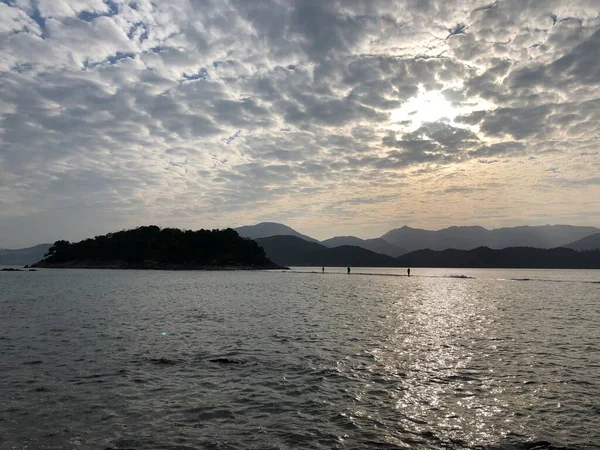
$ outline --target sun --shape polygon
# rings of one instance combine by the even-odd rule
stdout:
[[[493,109],[494,105],[481,99],[473,99],[467,102],[457,105],[447,100],[442,91],[437,90],[427,91],[420,85],[418,94],[407,101],[399,108],[392,111],[390,118],[392,125],[390,129],[408,133],[418,130],[424,123],[440,122],[444,122],[456,128],[466,128],[471,129],[474,127],[454,121],[458,116],[476,111]]]
[[[453,107],[452,103],[446,99],[440,91],[433,91],[425,92],[421,91],[418,95],[410,99],[401,107],[393,111],[390,118],[391,122],[403,125],[404,131],[411,132],[417,130],[423,123],[443,121],[453,122],[460,112],[457,108]]]

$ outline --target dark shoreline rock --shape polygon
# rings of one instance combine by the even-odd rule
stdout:
[[[161,263],[154,261],[145,261],[141,263],[131,263],[119,261],[105,261],[101,262],[87,261],[74,261],[56,264],[49,263],[41,261],[32,265],[30,267],[61,269],[100,269],[123,270],[155,270],[178,271],[184,270],[197,271],[234,271],[241,270],[245,271],[258,270],[289,270],[289,267],[281,266],[274,264],[256,266],[232,265],[209,265],[187,264]]]

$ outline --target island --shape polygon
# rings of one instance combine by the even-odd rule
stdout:
[[[237,232],[229,228],[222,230],[183,230],[172,228],[162,228],[150,225],[94,237],[73,243],[61,239],[51,246],[43,259],[30,266],[42,268],[89,268],[122,269],[185,270],[251,270],[282,269],[286,268],[272,262],[265,254],[264,250],[253,240],[240,237]]]

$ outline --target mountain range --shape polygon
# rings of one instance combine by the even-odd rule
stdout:
[[[479,268],[540,268],[600,269],[600,250],[577,251],[572,249],[561,247],[548,249],[527,247],[510,247],[502,249],[491,249],[487,247],[480,247],[470,250],[461,250],[449,249],[441,251],[428,250],[419,250],[403,255],[397,259],[400,266],[413,267],[428,267]]]
[[[524,246],[539,248],[553,248],[567,245],[573,242],[600,231],[599,228],[562,225],[528,226],[509,227],[490,230],[477,226],[455,226],[436,231],[417,229],[406,226],[390,231],[382,236],[382,239],[395,245],[403,247],[410,251],[422,249],[440,250],[451,249],[468,250],[484,246],[495,249]]]
[[[338,236],[320,242],[323,246],[331,248],[342,246],[357,246],[370,251],[393,257],[397,257],[408,252],[424,249],[439,250],[451,249],[468,250],[483,247],[498,249],[513,247],[524,247],[547,248],[566,247],[581,250],[600,248],[600,237],[592,238],[592,235],[600,234],[600,229],[595,227],[560,225],[545,225],[543,226],[528,226],[508,227],[491,230],[478,226],[454,226],[439,230],[431,230],[417,229],[406,226],[392,230],[375,239],[363,239],[352,236]],[[283,224],[269,222],[235,229],[241,236],[255,239],[283,235],[295,236],[310,242],[319,243],[317,239],[306,236]],[[574,244],[578,247],[569,247]]]
[[[528,226],[510,227],[490,230],[477,226],[455,226],[436,231],[413,228],[406,226],[392,230],[378,238],[364,239],[352,236],[337,236],[320,242],[285,225],[272,222],[264,222],[256,225],[245,226],[235,229],[240,236],[262,241],[260,242],[276,263],[291,265],[323,265],[335,261],[342,265],[366,265],[383,266],[392,264],[392,259],[410,252],[427,249],[440,251],[449,249],[470,250],[480,247],[499,249],[511,247],[528,247],[547,248],[564,247],[575,250],[587,250],[600,249],[600,228],[562,225]],[[42,259],[52,244],[42,244],[31,247],[18,249],[0,249],[0,266],[21,265],[32,264]],[[281,248],[300,252],[288,264],[280,256],[284,250],[275,250],[278,244]],[[316,244],[310,250],[305,248],[296,240],[293,244],[281,239],[280,236],[293,236],[305,242]],[[344,255],[338,259],[333,254]]]
[[[332,248],[342,246],[356,246],[378,253],[393,257],[397,257],[407,252],[404,248],[399,247],[381,238],[367,239],[362,239],[352,236],[341,236],[321,241],[321,244],[329,248]]]
[[[586,251],[578,251],[567,248],[557,248],[547,249],[527,247],[512,247],[501,249],[492,249],[484,247],[468,250],[449,249],[445,250],[417,250],[395,258],[358,247],[345,245],[332,248],[313,242],[309,242],[295,236],[285,235],[256,239],[257,243],[264,249],[267,257],[275,263],[282,266],[367,267],[441,267],[476,268],[600,268],[600,250]]]
[[[319,243],[309,242],[295,236],[287,236],[282,235],[263,238],[259,238],[255,240],[265,251],[268,258],[276,264],[286,266],[353,266],[376,267],[393,267],[398,264],[396,260],[390,256],[379,254],[357,246],[340,246],[333,248],[329,248]]]

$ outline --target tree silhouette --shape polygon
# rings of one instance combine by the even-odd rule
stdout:
[[[62,240],[55,242],[39,265],[57,265],[77,262],[93,264],[124,263],[134,266],[143,263],[203,266],[268,266],[273,264],[266,256],[264,250],[253,240],[241,238],[234,229],[186,231],[173,228],[161,228],[151,225],[94,237],[75,243]]]

